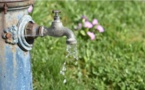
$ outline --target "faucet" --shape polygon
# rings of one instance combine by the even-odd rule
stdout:
[[[77,42],[75,38],[74,33],[68,28],[63,26],[62,21],[61,23],[60,18],[58,14],[61,12],[57,10],[53,10],[52,13],[54,13],[54,20],[49,28],[42,26],[40,26],[31,21],[26,25],[25,33],[25,37],[26,41],[27,41],[29,42],[35,40],[33,39],[39,36],[47,36],[47,35],[56,37],[60,37],[64,36],[68,37],[66,39],[66,43],[69,44],[76,44]]]
[[[58,37],[65,36],[67,37],[66,42],[68,44],[75,44],[77,43],[74,35],[72,31],[69,29],[63,26],[58,15],[60,12],[56,10],[52,12],[56,15],[54,15],[54,20],[49,28],[42,26],[37,25],[34,21],[30,15],[28,15],[27,8],[34,3],[34,0],[0,0],[0,90],[33,90],[32,85],[32,78],[31,61],[30,50],[32,49],[34,40],[39,36],[46,36],[48,35]]]

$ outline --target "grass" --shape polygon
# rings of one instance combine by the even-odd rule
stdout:
[[[69,1],[36,1],[32,15],[33,19],[40,25],[46,25],[48,28],[53,20],[53,14],[50,12],[53,10],[59,10],[63,13],[60,14],[63,24],[68,27],[72,29],[75,34],[77,38],[78,44],[77,43],[79,55],[79,65],[77,66],[73,65],[72,58],[64,58],[67,54],[66,50],[65,37],[60,38],[46,37],[36,39],[32,51],[31,50],[32,60],[33,78],[34,90],[145,90],[145,77],[144,73],[145,65],[144,66],[145,60],[145,42],[144,38],[145,34],[144,28],[145,29],[144,23],[145,19],[145,10],[144,1]],[[88,17],[90,21],[94,18],[97,18],[99,22],[104,28],[106,32],[97,35],[95,40],[91,41],[90,39],[86,39],[78,34],[78,31],[73,30],[75,25],[77,25],[82,15],[84,15]],[[69,61],[68,62],[66,75],[67,83],[63,84],[64,77],[61,75],[59,73],[65,60]]]

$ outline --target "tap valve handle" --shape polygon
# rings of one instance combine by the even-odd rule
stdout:
[[[55,16],[58,16],[59,13],[62,13],[58,10],[53,10],[52,13],[54,13]]]
[[[53,10],[52,13],[54,13],[54,20],[59,20],[59,13],[62,13],[58,10]]]

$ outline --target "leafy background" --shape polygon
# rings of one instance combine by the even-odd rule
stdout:
[[[31,52],[32,59],[33,79],[33,86],[34,90],[145,90],[145,45],[145,27],[144,23],[145,19],[145,1],[119,1],[115,0],[109,1],[81,1],[71,0],[73,1],[65,0],[61,1],[55,0],[56,1],[42,0],[36,0],[36,2],[34,5],[34,10],[31,14],[33,18],[39,25],[43,25],[49,27],[53,21],[53,17],[52,10],[60,10],[61,12],[60,16],[62,21],[64,25],[72,29],[75,34],[77,39],[78,57],[78,65],[74,65],[74,60],[72,57],[66,58],[65,56],[67,55],[66,48],[67,46],[65,42],[66,38],[65,37],[57,38],[52,37],[48,36],[42,38],[40,37],[35,40],[34,46]],[[78,30],[74,30],[74,27],[78,24],[80,19],[83,15],[87,16],[90,21],[97,17],[100,24],[104,27],[105,31],[104,33],[96,33],[96,39],[92,41],[90,39],[80,35]],[[65,60],[68,62],[66,67],[67,67],[66,75],[67,83],[63,84],[64,76],[59,73]]]

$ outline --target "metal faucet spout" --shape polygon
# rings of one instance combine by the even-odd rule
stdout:
[[[66,43],[69,44],[76,44],[77,42],[75,38],[75,36],[73,32],[71,32],[73,31],[67,28],[64,29],[64,34],[67,38]]]
[[[53,28],[55,27],[49,27],[51,28],[44,27],[43,32],[44,32],[43,35],[45,36],[49,35],[50,36],[59,37],[66,36],[67,38],[66,43],[69,44],[76,44],[77,42],[75,38],[75,36],[73,32],[71,32],[73,31],[65,27],[57,27]]]

